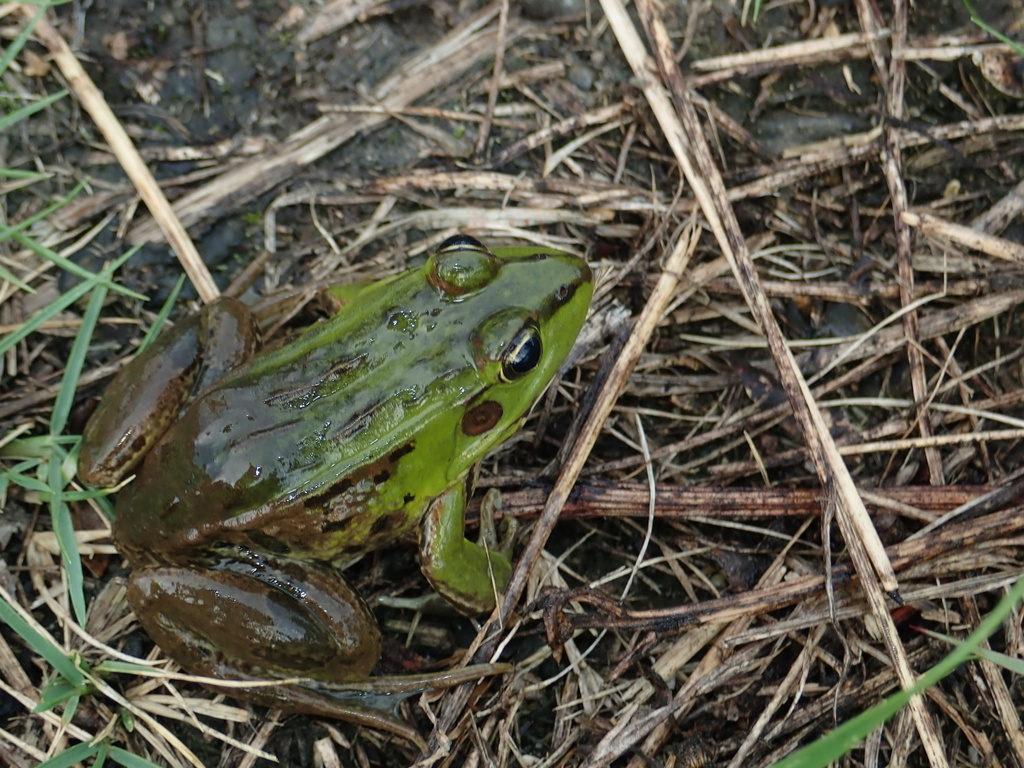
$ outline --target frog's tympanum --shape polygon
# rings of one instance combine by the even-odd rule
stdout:
[[[221,299],[163,334],[112,382],[85,432],[79,474],[91,484],[110,485],[133,469],[138,476],[118,494],[113,538],[132,567],[128,597],[144,628],[171,657],[193,672],[227,680],[299,679],[284,685],[246,688],[246,696],[291,709],[373,724],[415,739],[412,729],[382,709],[395,691],[440,687],[495,672],[488,668],[410,678],[370,678],[380,655],[380,631],[369,608],[338,571],[338,560],[405,541],[418,541],[422,569],[434,589],[465,614],[490,611],[511,573],[510,550],[494,540],[494,525],[483,525],[479,543],[464,537],[464,516],[471,470],[483,456],[512,435],[561,366],[585,318],[592,292],[591,273],[584,260],[548,249],[523,247],[489,250],[466,235],[445,241],[422,267],[341,294],[347,302],[340,311],[277,349],[255,354],[255,324],[240,301]]]

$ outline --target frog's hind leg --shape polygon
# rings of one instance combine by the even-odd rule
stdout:
[[[242,551],[239,558],[226,557],[202,566],[160,566],[138,569],[131,576],[127,595],[148,634],[172,657],[188,669],[209,676],[282,678],[299,676],[337,682],[367,678],[380,656],[380,634],[375,620],[367,605],[336,571],[326,566],[282,558],[273,558]]]
[[[391,732],[424,749],[425,745],[414,728],[393,714],[398,703],[405,697],[431,689],[451,687],[472,680],[509,671],[508,664],[479,665],[456,670],[386,678],[369,677],[380,656],[380,632],[367,605],[336,570],[328,566],[238,550],[235,557],[224,557],[201,566],[156,566],[134,570],[129,582],[128,598],[145,629],[164,651],[191,672],[225,680],[265,683],[249,687],[224,689],[226,693],[293,711],[339,719]],[[282,681],[280,685],[265,685],[266,679]]]
[[[268,563],[268,557],[249,555],[241,560],[225,558],[204,567],[161,566],[139,569],[131,575],[127,595],[144,628],[166,653],[191,672],[222,680],[261,683],[250,687],[222,689],[228,694],[284,709],[343,720],[391,732],[424,749],[424,744],[416,730],[393,713],[402,695],[385,696],[366,688],[366,682],[380,655],[380,635],[374,617],[364,602],[335,571],[324,566],[287,560]],[[267,680],[288,681],[267,685]]]
[[[222,297],[159,335],[157,339],[123,368],[106,389],[102,400],[86,426],[78,462],[78,476],[92,485],[112,486],[138,466],[144,457],[177,418],[181,406],[251,357],[258,343],[259,330],[254,317],[245,305],[236,299]]]

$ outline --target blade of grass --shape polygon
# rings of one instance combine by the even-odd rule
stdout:
[[[1001,42],[1009,46],[1020,56],[1024,56],[1024,47],[1019,42],[1012,39],[990,25],[978,14],[969,0],[962,0],[964,6],[969,12],[972,23]]]
[[[83,761],[96,755],[100,748],[100,744],[91,744],[82,742],[73,745],[63,750],[58,754],[39,764],[39,768],[67,768]]]
[[[86,612],[84,596],[84,575],[69,507],[63,498],[61,492],[58,490],[52,493],[50,504],[52,526],[59,546],[66,571],[69,595],[77,622],[84,627],[86,621]],[[63,459],[66,454],[60,449],[55,449],[54,457],[61,455],[61,461],[50,460],[48,464],[48,481],[52,489],[62,488],[63,478],[62,473]]]
[[[0,265],[0,279],[11,283],[21,290],[27,293],[35,293],[35,289],[34,289],[26,283],[21,280],[4,266]]]
[[[98,285],[92,293],[88,304],[82,317],[81,324],[70,352],[50,420],[50,433],[54,438],[63,433],[73,404],[79,378],[84,365],[90,342],[101,312],[108,292],[104,286]]]
[[[174,307],[187,279],[187,275],[182,274],[179,278],[144,337],[139,346],[138,352],[143,351],[155,340]]]
[[[114,271],[138,250],[134,248],[121,256],[97,274],[92,275],[84,282],[63,293],[59,298],[38,312],[17,330],[0,339],[0,354],[3,354],[23,339],[35,331],[45,322],[76,302],[99,284],[107,287]],[[126,289],[119,288],[120,292],[141,299],[146,298]]]
[[[1024,659],[1017,658],[985,648],[979,647],[973,651],[973,657],[984,659],[998,665],[1019,676],[1024,676]],[[946,642],[954,646],[959,647],[963,645],[965,641],[935,631],[918,628],[921,633],[933,638]]]
[[[14,59],[23,48],[33,31],[36,25],[46,11],[47,4],[41,4],[39,9],[35,15],[25,24],[22,30],[9,45],[0,58],[0,74],[5,73]]]
[[[50,261],[59,268],[84,280],[94,282],[98,281],[98,275],[82,267],[23,234],[23,230],[69,203],[84,187],[84,182],[81,182],[62,198],[55,200],[52,204],[12,226],[0,224],[0,241],[10,238],[14,239],[18,244],[36,253],[39,257]],[[108,289],[117,291],[131,297],[144,300],[146,297],[131,291],[118,284],[111,279],[101,281]]]
[[[18,122],[32,115],[45,109],[53,103],[63,98],[67,95],[67,91],[62,91],[49,95],[39,100],[23,106],[7,114],[0,117],[0,133]]]
[[[93,285],[101,284],[108,289],[138,300],[146,300],[147,297],[121,285],[112,279],[112,271],[105,270],[99,273],[93,273],[69,260],[52,250],[21,233],[13,233],[12,238],[20,245],[33,251],[40,257],[51,261],[59,268],[77,276]],[[118,265],[123,264],[126,259],[126,255],[122,255],[115,261]],[[134,246],[127,254],[127,258],[137,252],[139,246]]]
[[[76,686],[84,684],[86,677],[50,636],[40,632],[21,615],[13,602],[12,596],[5,590],[0,587],[0,617],[14,632],[20,636],[36,655],[40,656],[70,684]]]
[[[160,768],[156,764],[118,747],[112,747],[110,750],[110,757],[126,768]]]
[[[0,178],[22,181],[39,181],[49,178],[51,174],[15,169],[0,168]]]
[[[93,669],[96,674],[121,674],[150,676],[154,674],[154,667],[135,663],[109,659],[100,662]]]
[[[888,698],[842,725],[826,736],[802,748],[775,764],[774,768],[820,768],[840,759],[868,736],[868,734],[895,714],[915,695],[935,684],[954,671],[960,664],[974,656],[980,643],[999,629],[1004,619],[1024,596],[1024,579],[1021,579],[980,624],[967,640],[918,679],[914,686]]]
[[[86,610],[84,594],[84,576],[70,511],[62,492],[68,481],[63,471],[63,465],[68,453],[57,443],[53,443],[54,450],[49,460],[48,477],[51,495],[50,502],[52,524],[66,569],[69,595],[76,619],[84,627],[86,620]],[[50,434],[55,437],[63,432],[73,404],[79,378],[91,338],[108,292],[101,284],[93,290],[70,354],[50,420]],[[59,456],[63,459],[59,462],[53,460]]]
[[[0,456],[30,459],[44,459],[48,457],[52,449],[52,443],[56,442],[70,449],[77,443],[78,437],[68,435],[52,436],[48,434],[25,437],[17,437],[0,447]]]
[[[62,714],[62,719],[65,723],[70,721],[83,693],[88,694],[95,689],[88,683],[80,687],[72,686],[61,678],[54,682],[46,685],[41,690],[42,695],[40,703],[32,710],[37,713],[47,711],[63,704],[66,705]]]
[[[8,225],[0,223],[0,241],[17,233],[23,231],[63,207],[76,197],[85,187],[85,181],[80,181],[63,197],[57,199],[49,205],[33,214],[21,220],[16,225]]]

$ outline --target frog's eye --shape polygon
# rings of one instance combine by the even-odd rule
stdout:
[[[520,378],[534,369],[540,363],[542,352],[542,344],[539,331],[534,325],[526,325],[516,334],[504,353],[502,360],[501,374],[504,381],[512,381]]]
[[[436,252],[442,252],[450,250],[455,250],[468,249],[473,250],[486,251],[486,249],[480,241],[468,235],[458,234],[445,239],[438,247]]]
[[[479,290],[492,282],[497,275],[501,264],[480,242],[466,235],[458,235],[444,241],[429,261],[427,279],[446,295],[455,299]]]

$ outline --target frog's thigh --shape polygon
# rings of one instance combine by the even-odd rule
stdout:
[[[85,428],[78,464],[78,475],[92,485],[110,486],[115,484],[137,466],[177,417],[180,408],[188,398],[204,389],[252,356],[258,336],[258,327],[249,309],[238,300],[223,297],[160,334],[152,344],[139,354],[113,379]]]
[[[366,678],[380,657],[380,636],[375,619],[364,602],[334,569],[292,560],[260,558],[257,564],[224,558],[214,567],[161,566],[139,569],[131,575],[127,596],[147,632],[169,655],[191,671],[221,677],[279,677],[302,676],[321,680],[342,681]]]
[[[469,541],[465,536],[464,518],[466,502],[466,487],[460,484],[433,500],[424,516],[420,534],[421,569],[434,588],[461,612],[468,614],[478,614],[494,609],[496,595],[503,591],[511,575],[510,551],[497,549],[484,540],[488,546]]]

